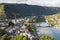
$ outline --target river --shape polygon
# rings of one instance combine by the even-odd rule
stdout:
[[[46,27],[49,25],[46,23],[41,23],[41,25],[40,23],[41,27],[37,27],[37,31],[36,29],[38,35],[40,36],[42,35],[46,36],[45,35],[54,37],[54,40],[60,40],[60,27]]]

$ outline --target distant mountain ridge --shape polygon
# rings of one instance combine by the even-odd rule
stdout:
[[[4,4],[4,6],[5,14],[6,14],[8,18],[14,18],[16,15],[17,18],[21,17],[30,16],[35,15],[33,16],[46,15],[52,15],[53,14],[60,13],[60,8],[58,7],[46,7],[34,5],[21,4]]]

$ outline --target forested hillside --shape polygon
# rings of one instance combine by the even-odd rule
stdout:
[[[50,15],[55,14],[60,12],[60,8],[58,7],[46,7],[34,5],[22,4],[2,4],[4,5],[0,5],[0,15],[2,18],[1,14],[5,16],[2,17],[13,18],[16,16],[17,18],[22,17],[35,15],[34,16],[46,15]]]

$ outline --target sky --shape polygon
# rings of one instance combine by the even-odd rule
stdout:
[[[60,7],[60,0],[0,0],[0,3],[14,3],[23,4],[21,3],[25,4],[24,3],[31,5],[35,5],[44,6],[51,6],[56,7]]]

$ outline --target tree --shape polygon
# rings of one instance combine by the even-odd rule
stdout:
[[[27,40],[26,36],[25,38],[24,36],[23,40]]]
[[[10,21],[8,24],[10,26],[14,26],[15,24],[14,23]]]
[[[11,40],[27,40],[27,38],[25,36],[21,35],[16,35],[16,36],[10,39]]]
[[[32,24],[28,23],[27,22],[27,27],[30,32],[34,32],[35,30],[35,28]]]
[[[2,36],[1,40],[10,40],[10,37],[6,34]]]
[[[36,40],[35,36],[34,38],[33,36],[32,40]]]
[[[4,5],[2,4],[0,4],[0,19],[2,19],[6,18],[6,15],[4,9]]]
[[[45,36],[40,36],[40,40],[54,40],[54,38],[53,37]]]
[[[5,33],[5,30],[0,29],[0,33],[2,37]]]

